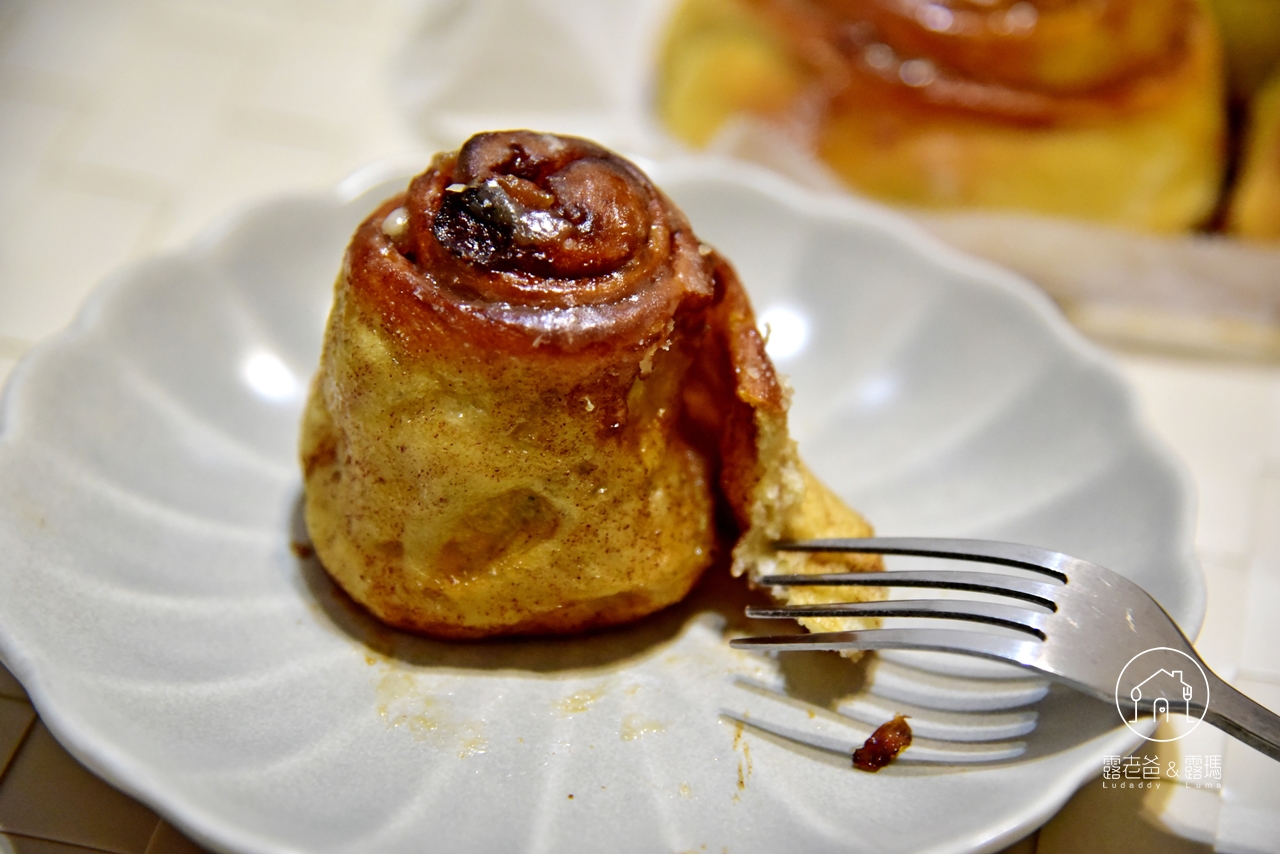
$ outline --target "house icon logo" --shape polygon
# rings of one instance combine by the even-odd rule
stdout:
[[[1143,651],[1130,660],[1118,678],[1116,688],[1116,706],[1127,727],[1146,738],[1156,741],[1173,741],[1186,735],[1206,714],[1209,698],[1209,687],[1207,677],[1199,663],[1181,651],[1169,648],[1160,647]],[[1150,734],[1157,724],[1171,720],[1169,715],[1178,715],[1192,721],[1192,725],[1173,738],[1152,738]]]
[[[1136,723],[1140,720],[1140,706],[1144,700],[1148,700],[1151,705],[1153,720],[1159,720],[1162,711],[1166,721],[1172,708],[1182,714],[1190,716],[1190,701],[1194,692],[1193,688],[1182,679],[1182,671],[1171,671],[1161,668],[1131,689],[1130,694],[1134,710],[1132,721]]]

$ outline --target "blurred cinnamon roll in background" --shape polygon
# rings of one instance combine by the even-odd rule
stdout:
[[[385,202],[357,229],[338,278],[319,371],[305,412],[301,442],[308,529],[323,566],[352,597],[390,625],[449,638],[568,632],[631,621],[681,599],[719,554],[741,574],[775,568],[802,572],[811,558],[773,553],[776,538],[867,535],[869,526],[805,471],[786,432],[787,395],[767,356],[745,292],[729,264],[697,239],[682,213],[632,164],[587,140],[522,131],[474,135],[458,152],[441,155],[400,194]],[[877,559],[850,560],[852,569],[877,569]]]
[[[853,188],[891,201],[918,206],[972,206],[1065,215],[1157,231],[1178,231],[1204,223],[1215,210],[1223,174],[1224,118],[1220,46],[1207,8],[1193,0],[685,0],[672,19],[660,61],[657,102],[660,115],[671,132],[694,146],[707,144],[736,113],[764,116],[783,128]]]

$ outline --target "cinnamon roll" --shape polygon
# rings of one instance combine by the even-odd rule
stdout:
[[[443,637],[570,632],[633,620],[681,599],[717,555],[731,555],[735,571],[752,573],[780,562],[804,572],[805,557],[776,555],[769,546],[778,537],[869,534],[867,524],[803,470],[786,430],[787,395],[763,348],[745,292],[729,264],[697,239],[683,215],[633,164],[586,140],[513,130],[473,136],[458,152],[440,155],[402,193],[386,201],[358,227],[338,277],[320,365],[304,415],[301,444],[307,526],[323,566],[352,597],[390,625]],[[854,559],[854,569],[876,569],[876,560]]]
[[[671,131],[693,145],[706,144],[729,116],[741,112],[767,116],[787,129],[853,188],[896,202],[926,206],[979,206],[1066,215],[1161,231],[1181,230],[1206,220],[1214,208],[1222,172],[1224,120],[1219,48],[1210,16],[1197,0],[686,0],[673,19],[660,63],[657,109]]]

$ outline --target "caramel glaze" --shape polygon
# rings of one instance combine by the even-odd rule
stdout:
[[[852,757],[852,764],[855,769],[874,773],[892,763],[912,743],[913,733],[904,715],[896,715],[893,719],[879,726],[865,742],[863,746],[854,750]]]
[[[799,477],[786,427],[786,393],[765,353],[747,297],[729,264],[697,240],[682,213],[633,165],[587,140],[521,131],[478,134],[455,153],[440,155],[405,191],[380,206],[355,232],[338,284],[319,372],[304,419],[302,450],[309,526],[322,563],[353,597],[391,625],[446,637],[565,632],[632,620],[681,598],[715,554],[728,552],[731,533],[716,541],[715,507],[728,508],[743,531],[762,519],[759,494],[790,495],[768,478]],[[763,528],[755,536],[766,543],[780,534]]]
[[[936,116],[979,117],[1019,126],[1048,127],[1104,120],[1155,108],[1180,89],[1182,78],[1195,73],[1195,41],[1207,37],[1194,0],[937,0],[748,0],[774,27],[788,34],[799,55],[819,82],[820,95],[832,109],[859,109],[884,101]]]
[[[740,389],[717,388],[716,397],[739,397],[750,406],[784,411],[783,390],[765,352],[747,299],[731,266],[697,240],[683,214],[632,164],[588,140],[523,131],[477,134],[456,153],[439,155],[427,171],[413,180],[406,193],[388,200],[359,227],[350,246],[348,260],[353,290],[379,314],[383,329],[408,355],[464,351],[485,362],[501,354],[547,366],[562,376],[579,374],[573,393],[591,394],[603,425],[615,425],[645,351],[673,336],[708,340],[707,360],[728,359],[716,368],[737,379]],[[388,236],[382,225],[387,216],[402,206],[408,212],[408,227],[397,237]],[[704,372],[708,381],[723,386],[715,372]]]

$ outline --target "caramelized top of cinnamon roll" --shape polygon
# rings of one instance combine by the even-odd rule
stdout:
[[[1163,82],[1183,65],[1190,49],[1197,9],[1193,0],[748,0],[803,47],[800,53],[835,95],[842,87],[880,91],[884,96],[918,102],[922,106],[977,113],[1017,123],[1040,125],[1086,120],[1145,107],[1165,89]]]
[[[512,352],[576,352],[595,344],[647,346],[667,332],[671,317],[710,303],[716,293],[712,265],[682,214],[630,163],[588,140],[523,131],[477,134],[456,153],[440,155],[401,195],[389,201],[357,231],[350,250],[351,280],[382,308],[388,330],[411,351],[429,347],[447,329],[466,328],[471,342]]]

